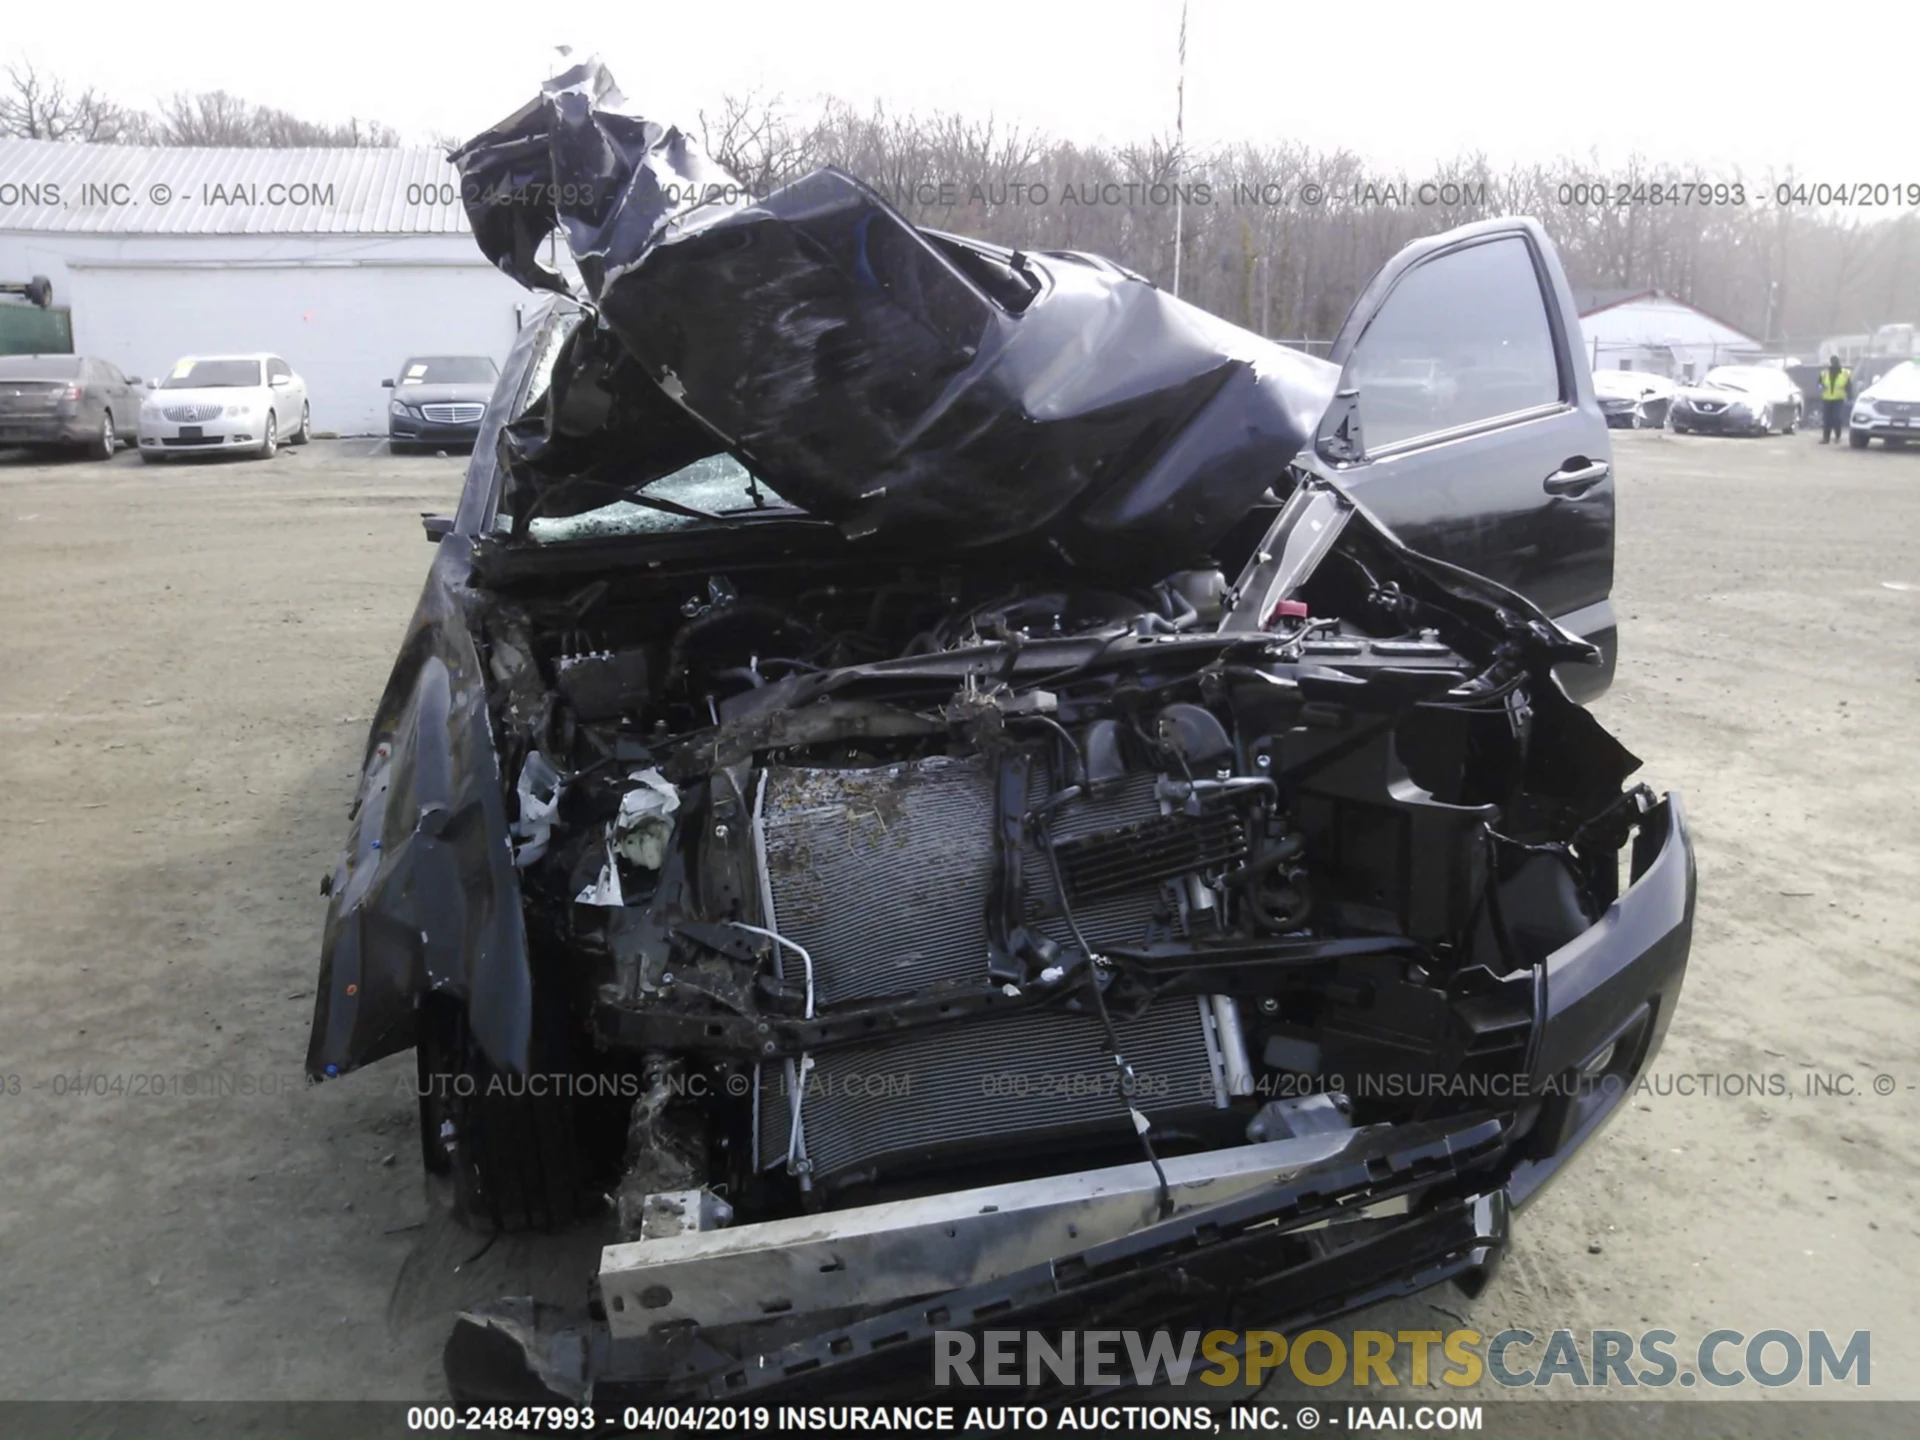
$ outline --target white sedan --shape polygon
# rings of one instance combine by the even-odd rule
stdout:
[[[259,354],[186,357],[177,362],[141,406],[138,430],[139,452],[147,463],[194,453],[237,452],[270,459],[282,440],[299,446],[311,438],[310,411],[305,381],[279,355]]]
[[[1593,378],[1596,396],[1608,425],[1614,427],[1661,429],[1665,427],[1677,388],[1671,380],[1650,372],[1613,369],[1593,370]]]

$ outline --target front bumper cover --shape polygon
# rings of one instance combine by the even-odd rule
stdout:
[[[1762,426],[1762,418],[1754,415],[1751,411],[1730,406],[1715,412],[1701,412],[1689,407],[1675,406],[1671,414],[1672,423],[1677,426],[1705,432],[1726,433],[1753,433]]]
[[[1920,416],[1908,417],[1892,417],[1876,414],[1863,415],[1856,410],[1849,418],[1849,425],[1853,431],[1883,438],[1907,438],[1920,439]]]
[[[440,442],[471,444],[477,441],[481,425],[479,421],[464,423],[444,423],[388,413],[388,439],[405,443],[419,443]]]
[[[1275,1182],[1082,1249],[967,1285],[849,1314],[845,1309],[808,1316],[802,1295],[788,1329],[671,1323],[617,1337],[606,1318],[573,1317],[522,1298],[463,1313],[444,1351],[448,1383],[457,1401],[477,1403],[636,1403],[799,1400],[822,1395],[894,1403],[931,1395],[935,1333],[1084,1327],[1166,1329],[1264,1326],[1293,1331],[1451,1279],[1474,1294],[1495,1270],[1506,1243],[1510,1213],[1529,1201],[1620,1106],[1659,1050],[1684,978],[1697,887],[1693,851],[1678,797],[1668,796],[1642,810],[1632,852],[1632,882],[1599,922],[1545,959],[1539,976],[1540,1016],[1525,1102],[1507,1111],[1359,1130],[1333,1155],[1275,1177]],[[1404,1214],[1376,1213],[1404,1199]]]
[[[260,444],[265,418],[264,413],[246,416],[223,416],[193,425],[150,419],[143,416],[139,424],[138,443],[142,450],[176,453],[190,453],[256,445]],[[196,436],[188,436],[185,431],[198,431]]]

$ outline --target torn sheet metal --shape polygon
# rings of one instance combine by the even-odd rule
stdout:
[[[315,1080],[338,1075],[412,1046],[421,995],[438,992],[462,999],[475,1044],[502,1068],[525,1068],[531,1032],[531,976],[506,795],[485,701],[484,672],[471,635],[466,555],[452,547],[440,550],[372,725],[368,762],[345,849],[333,873],[306,1070]]]
[[[1204,551],[1276,479],[1310,435],[1338,379],[1333,367],[1214,318],[1102,259],[1064,252],[1020,254],[916,229],[857,178],[828,168],[755,201],[680,130],[628,114],[606,71],[591,61],[547,82],[538,98],[455,153],[476,238],[493,263],[531,288],[566,288],[538,257],[545,236],[558,229],[605,324],[638,367],[611,365],[585,337],[571,349],[611,394],[608,425],[638,407],[655,423],[622,429],[621,476],[641,485],[704,453],[730,452],[786,500],[857,538],[882,533],[968,548],[1033,535],[1080,564],[1105,567],[1135,556]],[[607,503],[604,488],[577,486],[578,450],[561,473],[523,463],[516,510],[563,516]]]

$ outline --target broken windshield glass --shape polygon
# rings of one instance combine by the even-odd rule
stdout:
[[[754,477],[737,459],[722,453],[699,460],[644,487],[641,493],[649,498],[718,516],[753,506]],[[629,500],[621,500],[576,515],[533,518],[527,532],[536,543],[545,544],[663,532],[700,524],[701,518]],[[757,491],[766,505],[790,508],[761,481]]]

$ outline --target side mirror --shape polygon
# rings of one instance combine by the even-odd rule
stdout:
[[[382,388],[391,389],[395,387],[395,380],[388,378],[381,381]]]
[[[437,544],[454,530],[454,517],[447,515],[422,512],[421,521],[428,542]]]

